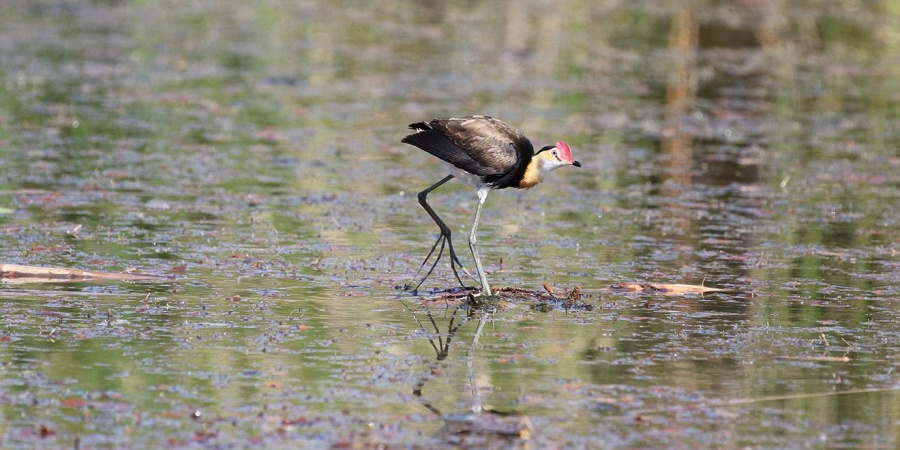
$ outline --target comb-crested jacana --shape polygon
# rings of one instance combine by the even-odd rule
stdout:
[[[415,146],[451,164],[451,173],[418,194],[418,201],[439,227],[441,233],[419,269],[420,273],[440,244],[440,249],[430,268],[412,291],[416,291],[432,272],[443,254],[445,243],[449,250],[451,267],[458,282],[465,288],[456,267],[471,277],[460,262],[452,246],[450,229],[427,203],[426,198],[429,193],[455,177],[477,188],[478,203],[469,239],[469,246],[476,266],[482,293],[487,296],[492,294],[476,246],[476,233],[483,204],[490,190],[509,188],[529,189],[540,183],[548,173],[558,168],[570,165],[581,168],[581,163],[573,159],[569,146],[562,141],[546,146],[535,152],[531,142],[516,128],[500,120],[481,115],[454,118],[438,118],[430,121],[410,124],[409,128],[417,131],[403,138],[402,142]]]

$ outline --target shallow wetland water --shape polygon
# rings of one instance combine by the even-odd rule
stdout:
[[[0,283],[0,448],[331,448],[896,448],[900,443],[900,70],[900,7],[894,2],[608,2],[327,2],[323,1],[65,2],[13,0],[0,4],[0,263],[164,275],[162,282]],[[584,167],[560,169],[533,191],[496,191],[487,200],[478,236],[483,260],[503,300],[475,309],[445,292],[456,284],[445,260],[415,296],[397,289],[410,281],[438,232],[414,195],[447,174],[434,158],[401,142],[407,124],[436,116],[491,114],[518,126],[539,146],[565,139]],[[477,198],[471,188],[450,183],[428,197],[453,230],[463,263],[472,270],[465,240]],[[677,295],[649,287],[669,284],[704,286],[723,291]],[[638,292],[610,287],[629,283],[645,287]]]

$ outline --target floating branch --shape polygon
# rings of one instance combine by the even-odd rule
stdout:
[[[0,283],[15,284],[57,282],[113,280],[118,281],[164,281],[171,279],[167,277],[132,272],[122,273],[98,272],[56,267],[45,267],[0,263]]]
[[[711,292],[724,292],[727,290],[715,288],[711,288],[700,285],[677,284],[657,283],[618,283],[609,287],[609,290],[615,292],[636,292],[657,293],[667,295],[701,294]]]

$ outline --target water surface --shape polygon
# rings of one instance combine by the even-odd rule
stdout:
[[[238,448],[250,446],[605,447],[895,448],[900,437],[898,263],[900,211],[899,9],[892,2],[810,4],[690,2],[664,7],[652,2],[364,2],[76,2],[12,1],[0,6],[0,262],[117,272],[132,269],[174,277],[163,283],[0,284],[0,397],[2,446],[107,448],[152,446]],[[401,142],[407,124],[437,116],[492,114],[520,127],[539,146],[565,139],[584,168],[557,171],[533,191],[495,191],[487,201],[478,237],[492,284],[535,293],[513,297],[482,319],[425,295],[456,285],[448,265],[442,262],[417,296],[396,289],[410,281],[438,232],[414,195],[445,175],[442,164]],[[477,198],[469,187],[447,184],[428,198],[454,232],[461,255]],[[610,291],[609,285],[628,282],[701,284],[727,291],[681,296]],[[578,309],[536,298],[546,282],[560,296],[578,286],[584,294]]]

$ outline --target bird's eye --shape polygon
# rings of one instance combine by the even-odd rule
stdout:
[[[559,152],[555,149],[553,150],[552,151],[552,155],[558,159],[559,158],[558,153]]]

